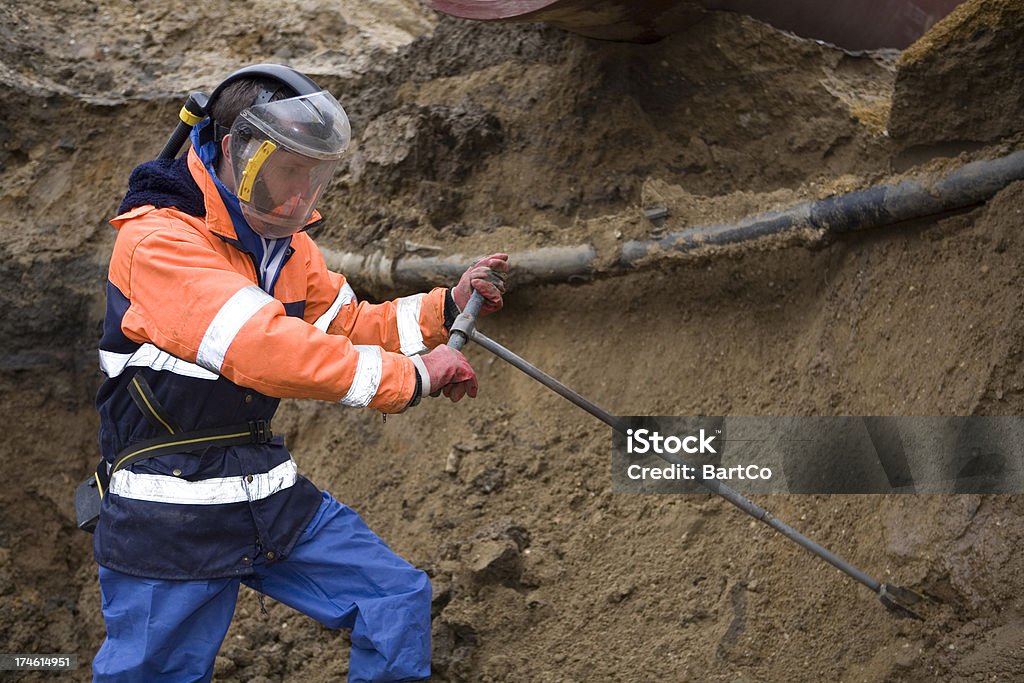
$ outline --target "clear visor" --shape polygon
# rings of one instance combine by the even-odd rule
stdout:
[[[252,107],[242,112],[231,128],[229,146],[236,191],[243,213],[252,227],[264,237],[282,237],[298,231],[308,223],[316,204],[331,178],[350,139],[349,122],[342,107],[329,93],[320,92],[313,95],[291,98]]]

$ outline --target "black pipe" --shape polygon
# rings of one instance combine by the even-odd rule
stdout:
[[[768,212],[749,217],[737,223],[694,227],[670,233],[658,240],[646,241],[629,241],[624,244],[617,261],[619,269],[633,269],[650,257],[666,252],[686,252],[709,246],[725,246],[798,231],[809,231],[821,237],[883,226],[966,208],[984,202],[1013,181],[1024,179],[1024,150],[993,160],[971,162],[934,181],[908,179],[893,185],[881,185],[812,202],[804,202],[779,212]]]
[[[602,258],[593,245],[550,247],[510,254],[510,287],[549,283],[575,282],[632,272],[675,254],[743,243],[768,237],[799,236],[806,243],[815,244],[829,236],[888,225],[963,209],[985,202],[1011,182],[1024,179],[1024,150],[1003,157],[968,163],[935,180],[910,179],[796,205],[784,210],[753,215],[737,223],[696,226],[667,234],[656,240],[629,240],[615,253]],[[365,255],[335,252],[322,249],[329,265],[362,286],[414,291],[455,282],[466,268],[477,260],[472,256],[386,258],[381,252]]]

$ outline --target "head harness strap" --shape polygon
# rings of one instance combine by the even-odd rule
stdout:
[[[287,66],[276,64],[258,64],[239,69],[231,74],[214,89],[205,111],[212,112],[214,104],[227,86],[244,79],[269,80],[277,83],[276,87],[262,89],[251,106],[265,104],[280,92],[284,90],[293,92],[295,96],[311,95],[323,90],[314,81],[305,75]],[[217,142],[228,133],[233,122],[214,122],[213,131]]]
[[[309,95],[314,94],[323,90],[313,80],[301,73],[289,67],[276,64],[259,64],[243,68],[231,74],[217,86],[210,97],[208,111],[225,87],[239,80],[246,79],[265,79],[279,82],[281,87],[286,87],[295,92],[296,96]],[[269,97],[273,97],[273,91]]]

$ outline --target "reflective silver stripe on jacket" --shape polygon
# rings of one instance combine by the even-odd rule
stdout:
[[[102,371],[110,378],[118,377],[128,367],[145,367],[160,371],[168,371],[175,374],[201,379],[212,380],[218,379],[219,375],[195,364],[185,361],[170,354],[150,343],[141,345],[134,353],[118,353],[100,349],[99,354],[99,360]]]
[[[400,341],[400,350],[404,355],[409,356],[420,353],[426,349],[419,321],[423,300],[426,295],[422,293],[402,298],[397,300],[397,324]]]
[[[212,371],[219,372],[229,347],[244,324],[259,310],[274,299],[257,286],[251,285],[239,290],[222,306],[205,332],[197,354],[197,364]]]
[[[357,301],[354,292],[346,281],[335,300],[327,311],[321,316],[317,320],[314,324],[317,328],[325,332],[336,317],[342,307],[350,302]]]
[[[357,345],[353,347],[359,354],[356,371],[351,385],[347,393],[341,400],[341,404],[352,407],[367,407],[376,394],[382,377],[382,363],[381,348],[376,346]]]
[[[293,486],[297,480],[297,469],[294,461],[290,459],[265,473],[191,481],[172,476],[138,473],[125,469],[115,472],[110,480],[109,492],[125,498],[154,502],[199,505],[212,505],[260,500]]]

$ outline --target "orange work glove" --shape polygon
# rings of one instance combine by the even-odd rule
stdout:
[[[458,284],[451,291],[452,298],[460,311],[464,311],[474,290],[478,291],[485,299],[479,316],[483,316],[501,310],[503,304],[502,296],[506,288],[506,279],[509,271],[508,254],[502,253],[497,253],[480,260],[466,271],[461,277]]]

